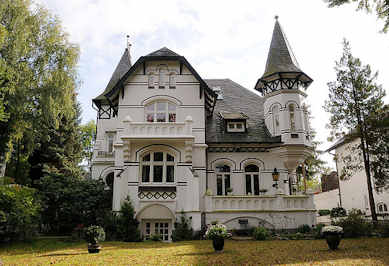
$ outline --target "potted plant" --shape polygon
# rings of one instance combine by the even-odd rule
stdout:
[[[84,235],[85,239],[88,243],[88,252],[91,253],[99,253],[99,252],[101,248],[99,245],[99,241],[104,241],[105,239],[105,234],[104,229],[100,226],[93,225],[86,228]]]
[[[228,195],[232,195],[233,189],[234,188],[228,187],[226,190],[226,191]]]
[[[214,250],[217,252],[221,252],[223,250],[224,246],[224,239],[227,238],[231,237],[231,235],[227,230],[226,226],[222,224],[214,224],[216,225],[211,225],[207,230],[205,234],[205,238],[213,240],[212,241]]]
[[[341,238],[343,234],[343,228],[338,226],[324,226],[321,232],[322,234],[325,238],[328,245],[331,250],[335,250],[337,249],[340,242]]]

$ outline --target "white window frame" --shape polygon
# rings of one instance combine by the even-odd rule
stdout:
[[[259,192],[261,188],[260,182],[261,183],[260,169],[258,165],[254,164],[250,163],[252,164],[248,164],[243,168],[246,169],[246,167],[250,165],[254,165],[258,168],[258,172],[246,172],[246,170],[245,169],[244,175],[244,179],[245,189],[246,195],[249,195],[247,190],[246,183],[246,176],[248,175],[250,176],[251,188],[251,195],[260,195],[261,193]],[[258,194],[255,194],[255,188],[254,175],[257,175],[258,177]]]
[[[273,134],[276,136],[280,135],[280,121],[279,117],[280,109],[278,105],[276,105],[272,107],[272,111],[273,127]]]
[[[113,147],[115,137],[113,133],[108,133],[107,136],[107,152],[109,153],[113,153],[114,151],[114,145]]]
[[[145,117],[145,122],[156,123],[157,121],[157,114],[165,114],[165,121],[163,122],[157,122],[160,123],[173,123],[177,122],[177,105],[174,103],[170,101],[164,100],[160,101],[154,101],[146,105],[145,105],[144,109]],[[158,104],[162,104],[161,103],[165,104],[165,106],[163,110],[158,110]],[[169,121],[169,114],[174,114],[175,119],[173,120],[175,121]],[[148,115],[152,115],[151,114],[153,115],[153,121],[148,121]],[[154,105],[153,110],[148,110],[148,107]],[[174,107],[174,110],[169,110],[170,107]]]
[[[216,195],[219,196],[220,196],[227,195],[226,186],[226,179],[229,178],[229,183],[230,181],[229,187],[232,188],[231,184],[232,180],[232,176],[231,167],[227,164],[222,164],[224,165],[219,165],[217,166],[215,171],[216,175]],[[217,182],[220,177],[222,181],[222,191],[221,195],[218,194],[218,186]],[[220,167],[225,167],[223,166],[228,166],[230,170],[229,172],[226,172],[218,171],[219,166]],[[228,176],[230,177],[227,177]]]
[[[228,121],[227,124],[227,132],[245,132],[246,128],[245,130],[245,122],[236,122]],[[237,126],[238,124],[241,125],[241,128],[238,128]]]
[[[295,104],[291,103],[288,106],[289,116],[290,124],[290,128],[291,132],[295,132],[296,130],[296,108]]]
[[[160,184],[168,185],[172,185],[176,184],[176,174],[177,170],[176,163],[176,156],[173,154],[169,152],[165,151],[161,151],[157,150],[159,151],[149,151],[144,153],[140,158],[140,172],[139,177],[141,183],[144,184],[155,184],[162,185]],[[162,182],[154,182],[154,166],[162,166]],[[174,170],[173,178],[173,182],[167,182],[167,166],[173,166],[173,172]],[[149,182],[144,182],[143,179],[143,166],[149,166]],[[163,160],[161,161],[154,161],[154,154],[156,153],[163,153]],[[148,161],[143,161],[144,157],[148,155],[150,155],[150,160]],[[167,161],[167,155],[169,155],[173,157],[173,161]]]

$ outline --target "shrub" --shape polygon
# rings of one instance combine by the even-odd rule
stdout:
[[[319,224],[316,225],[314,229],[313,228],[314,234],[316,239],[320,239],[324,237],[323,236],[321,233],[322,228],[326,225],[324,224],[319,223]]]
[[[389,237],[389,222],[385,222],[381,224],[378,227],[378,231],[381,237]]]
[[[305,225],[302,225],[297,228],[297,232],[304,234],[305,233],[309,233],[311,231],[311,227],[307,224],[303,224]]]
[[[150,240],[155,241],[161,241],[162,239],[161,235],[157,233],[158,234],[155,234],[151,235]]]
[[[0,241],[23,240],[28,239],[34,236],[38,231],[40,220],[40,216],[41,206],[36,190],[18,185],[9,185],[5,186],[0,186]]]
[[[319,216],[323,216],[330,215],[331,211],[327,209],[322,209],[318,211]]]
[[[330,212],[330,216],[331,218],[334,217],[343,217],[347,215],[347,213],[345,209],[341,207],[335,207],[337,208],[333,208]]]
[[[120,213],[117,219],[119,220],[117,221],[118,227],[118,233],[122,240],[126,242],[137,242],[141,241],[141,235],[139,229],[138,231],[138,226],[139,222],[133,217],[135,213],[132,205],[129,196],[127,196],[121,207]]]
[[[184,213],[181,213],[180,222],[175,223],[175,228],[172,232],[171,239],[172,237],[172,241],[176,242],[177,241],[192,240],[193,238],[193,229],[192,229],[190,221],[187,219]]]
[[[100,241],[104,241],[105,239],[105,234],[104,229],[100,226],[93,225],[88,227],[87,227],[84,232],[84,239],[90,244],[95,245],[99,243]]]
[[[344,236],[348,238],[351,238],[370,235],[372,231],[372,225],[363,218],[360,211],[355,209],[352,209],[347,217],[343,218],[341,218],[337,221],[331,223],[334,225],[342,227],[344,232]]]
[[[253,232],[253,236],[255,240],[265,240],[267,239],[269,235],[268,230],[264,227],[258,226],[260,227],[256,227]]]

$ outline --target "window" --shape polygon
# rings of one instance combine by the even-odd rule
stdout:
[[[170,102],[166,101],[158,101],[150,104],[145,107],[145,120],[148,122],[176,122],[176,105]]]
[[[148,78],[148,88],[150,89],[154,89],[154,73],[149,73]]]
[[[158,71],[159,77],[158,86],[160,89],[164,89],[166,85],[167,81],[167,66],[165,65],[161,65],[159,68],[159,73]]]
[[[274,105],[272,109],[273,126],[273,133],[275,136],[280,135],[280,131],[279,114],[279,107],[278,105]]]
[[[243,122],[227,122],[227,132],[245,132],[245,123]]]
[[[386,204],[381,202],[382,203],[379,203],[377,204],[378,210],[379,213],[388,212],[388,208]]]
[[[247,165],[245,168],[245,176],[246,190],[246,194],[249,195],[259,195],[259,170],[258,166],[254,165]]]
[[[231,187],[231,172],[230,167],[226,165],[221,165],[223,166],[217,166],[216,168],[217,176],[216,174],[217,191],[217,195],[227,195],[227,189]]]
[[[107,150],[110,154],[111,153],[113,152],[113,148],[114,136],[112,134],[108,134],[110,135],[107,135]]]
[[[152,152],[144,155],[141,159],[141,173],[142,183],[174,183],[175,165],[175,158],[170,154],[166,152]]]
[[[171,89],[175,89],[176,87],[176,74],[174,73],[170,73],[169,78],[169,88]]]
[[[290,129],[291,131],[295,131],[296,130],[295,123],[295,108],[294,104],[289,104],[289,108],[290,124]]]

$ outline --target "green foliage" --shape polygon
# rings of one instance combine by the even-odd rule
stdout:
[[[226,226],[222,224],[214,224],[216,225],[211,225],[207,230],[205,234],[205,237],[208,239],[214,239],[227,238],[232,236],[230,235],[232,234],[228,233]]]
[[[139,223],[134,216],[135,214],[134,209],[132,205],[131,200],[129,196],[128,195],[121,205],[120,214],[118,217],[118,235],[123,241],[128,242],[136,242],[141,241],[141,237],[140,233],[138,229],[138,225]]]
[[[91,244],[94,245],[98,244],[100,241],[104,241],[105,239],[105,234],[104,229],[100,226],[99,226],[94,225],[90,226],[85,229],[84,236],[86,241]]]
[[[383,104],[386,93],[382,86],[376,83],[378,73],[373,73],[369,65],[362,65],[361,61],[357,58],[353,57],[349,43],[344,39],[343,55],[336,64],[335,69],[337,77],[335,81],[328,83],[329,91],[329,99],[325,103],[324,109],[331,114],[329,125],[328,125],[331,130],[331,140],[342,137],[347,145],[347,150],[343,155],[335,159],[343,161],[344,167],[340,169],[341,173],[340,179],[346,179],[350,178],[358,171],[365,169],[369,198],[370,208],[372,212],[372,219],[377,220],[374,200],[372,192],[372,179],[382,185],[389,184],[389,148],[387,144],[389,139],[389,127],[383,122],[387,121],[387,115],[389,111],[389,106]]]
[[[308,224],[304,224],[302,225],[297,228],[297,232],[304,234],[306,233],[310,233],[311,232],[311,228]]]
[[[269,233],[267,229],[264,227],[258,226],[260,227],[256,227],[253,232],[253,236],[255,240],[265,240],[269,237]]]
[[[87,226],[94,224],[102,225],[104,216],[111,212],[111,192],[105,189],[105,183],[101,180],[97,180],[83,179],[71,176],[67,176],[57,171],[48,171],[39,183],[39,187],[42,197],[42,202],[44,209],[42,213],[42,221],[47,231],[52,233],[61,234],[65,234],[69,233],[80,224]]]
[[[367,222],[362,215],[360,210],[355,209],[351,209],[353,210],[350,210],[348,216],[345,218],[341,218],[337,221],[333,221],[332,224],[343,228],[344,236],[347,238],[351,238],[371,235],[372,230],[372,226],[371,223]]]
[[[192,229],[190,221],[187,219],[184,213],[181,213],[180,222],[176,222],[175,224],[175,228],[172,232],[172,233],[171,237],[173,242],[180,241],[188,240],[192,240],[193,238],[193,229]]]
[[[56,141],[55,137],[61,138],[69,136],[68,132],[70,125],[66,126],[60,134],[55,133],[66,119],[66,124],[78,115],[75,106],[75,90],[78,85],[77,74],[77,65],[79,48],[69,42],[57,18],[49,14],[46,9],[28,0],[5,0],[0,2],[0,125],[0,155],[5,154],[5,159],[10,165],[7,169],[7,175],[15,178],[18,183],[32,185],[30,177],[30,169],[38,168],[42,169],[45,162],[33,164],[29,158],[33,154],[65,155],[67,165],[78,162],[72,160],[71,156],[60,150],[63,149],[68,151],[78,143],[77,139],[71,144],[66,141]],[[50,143],[55,141],[61,145],[51,149]]]
[[[150,236],[150,240],[155,241],[161,241],[162,239],[161,235],[157,233],[158,234],[153,234]]]
[[[340,6],[344,4],[348,4],[352,2],[357,2],[358,4],[357,10],[363,10],[369,13],[371,13],[374,9],[376,13],[376,14],[379,19],[381,19],[385,20],[385,22],[382,32],[386,33],[388,31],[389,27],[389,2],[386,0],[324,0],[329,3],[329,7],[333,7]]]
[[[28,239],[35,235],[39,227],[41,206],[35,189],[25,187],[18,185],[9,185],[5,186],[0,186],[0,237],[1,241],[17,240],[22,239],[20,240]]]
[[[321,217],[322,216],[330,215],[331,211],[327,209],[322,209],[318,211],[318,213]]]
[[[323,236],[321,232],[323,227],[326,225],[324,224],[319,223],[319,224],[316,225],[314,229],[313,228],[314,234],[316,239],[320,239],[324,237]]]
[[[87,161],[88,167],[91,167],[92,156],[93,154],[93,149],[95,141],[96,129],[96,124],[94,120],[92,120],[87,123],[83,125],[80,126],[81,136],[82,150],[82,154],[83,160]]]
[[[347,215],[347,213],[345,209],[341,207],[338,207],[331,209],[330,214],[331,219],[333,217],[343,217]]]
[[[387,238],[389,237],[389,222],[385,221],[378,226],[378,231],[381,236]]]

